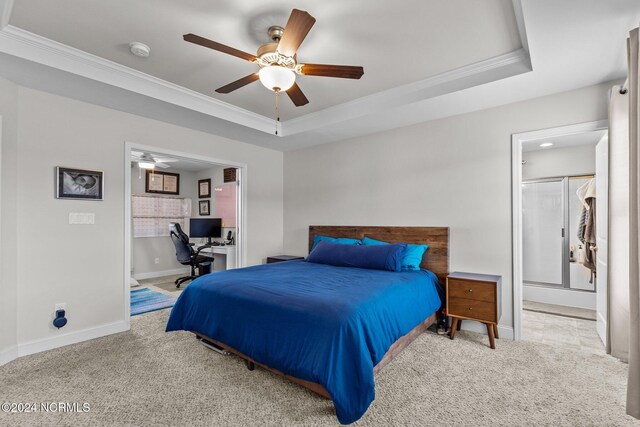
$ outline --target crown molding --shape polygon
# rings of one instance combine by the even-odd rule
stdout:
[[[149,75],[119,64],[7,24],[0,32],[0,51],[24,59],[114,86],[225,120],[268,133],[273,133],[273,120],[260,115],[183,87]]]
[[[324,126],[337,124],[426,100],[432,98],[494,81],[526,72],[531,71],[530,61],[528,53],[522,48],[515,51],[439,74],[420,81],[393,88],[293,119],[287,120],[284,127],[285,137],[313,130],[320,122]]]
[[[231,126],[239,125],[256,132],[256,138],[269,137],[264,143],[270,145],[274,134],[274,123],[272,118],[266,117],[158,78],[13,26],[8,23],[15,0],[0,0],[0,52],[55,69],[164,102],[228,122]],[[375,128],[389,129],[406,124],[406,114],[394,114],[400,110],[406,112],[431,99],[527,72],[532,70],[522,4],[522,0],[512,0],[515,18],[522,47],[512,52],[465,66],[405,85],[389,89],[348,102],[278,123],[278,134],[276,138],[287,137],[303,138],[306,133],[326,133],[327,128],[343,128],[345,134],[363,133],[361,123],[383,115],[386,119]],[[335,139],[335,135],[327,135],[327,139]]]
[[[0,0],[0,30],[8,26],[14,3],[14,0]]]
[[[513,0],[512,3],[517,27],[522,47],[527,54],[529,54],[529,47],[523,8],[522,0]]]

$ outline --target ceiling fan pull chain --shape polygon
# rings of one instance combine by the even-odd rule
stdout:
[[[275,93],[275,110],[276,120],[275,124],[276,128],[275,131],[275,135],[278,135],[278,122],[280,121],[279,110],[279,90],[276,90]]]

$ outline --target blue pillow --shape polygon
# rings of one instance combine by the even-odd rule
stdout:
[[[419,270],[422,258],[427,249],[428,249],[429,245],[425,244],[420,245],[414,244],[407,244],[407,247],[402,264],[402,270]],[[362,240],[362,244],[366,246],[387,245],[390,243],[382,241],[377,240],[367,237]]]
[[[312,251],[320,241],[325,241],[333,243],[341,244],[346,245],[362,245],[361,241],[357,239],[347,238],[337,238],[326,236],[318,235],[314,235],[314,241],[312,247]]]
[[[395,244],[370,246],[350,245],[340,244],[324,241],[320,241],[307,258],[306,262],[325,264],[337,266],[384,270],[397,272],[402,270],[402,262],[407,245],[403,243]]]

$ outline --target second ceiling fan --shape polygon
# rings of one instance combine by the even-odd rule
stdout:
[[[303,75],[358,79],[363,75],[364,69],[360,66],[353,66],[322,64],[297,64],[296,55],[297,50],[316,21],[308,12],[294,8],[285,27],[273,26],[269,28],[268,33],[273,42],[261,45],[256,56],[194,34],[187,34],[183,36],[185,41],[207,47],[254,63],[261,67],[258,71],[217,89],[217,93],[229,93],[255,81],[260,80],[265,87],[277,93],[284,91],[297,107],[305,105],[309,102],[295,81],[297,74]]]

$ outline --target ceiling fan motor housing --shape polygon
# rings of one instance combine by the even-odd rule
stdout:
[[[289,57],[281,54],[277,52],[278,42],[265,43],[259,47],[257,53],[259,67],[264,67],[272,65],[277,65],[294,70],[296,66],[296,55]]]

